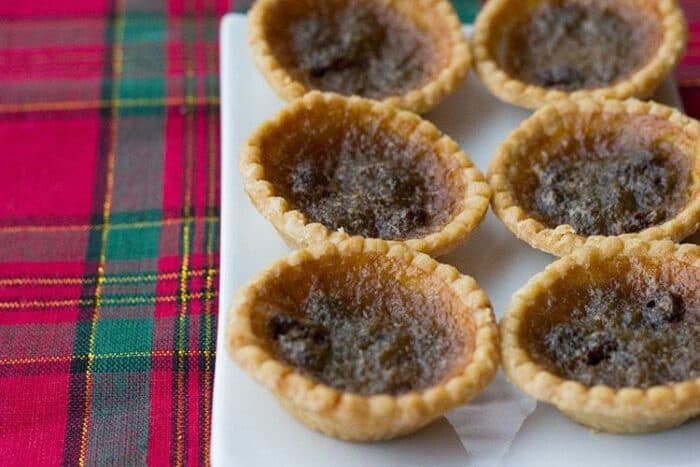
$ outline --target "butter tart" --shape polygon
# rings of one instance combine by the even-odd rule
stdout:
[[[679,245],[669,241],[642,241],[611,238],[590,242],[572,254],[556,261],[515,294],[501,323],[503,365],[507,377],[529,395],[553,405],[575,421],[601,431],[632,433],[657,431],[674,427],[700,414],[700,247],[696,245]]]
[[[477,18],[472,44],[477,74],[493,94],[506,102],[533,109],[559,99],[588,97],[625,99],[629,97],[648,98],[670,73],[683,55],[686,45],[686,23],[681,9],[674,0],[490,0]]]
[[[470,51],[457,16],[447,0],[296,0],[257,0],[249,14],[249,41],[257,66],[279,95],[288,100],[300,97],[311,90],[333,92],[348,96],[355,95],[384,101],[389,104],[420,113],[428,111],[454,90],[466,76],[471,62]]]
[[[357,97],[347,98],[334,94],[313,92],[294,102],[275,117],[257,129],[242,150],[240,165],[247,193],[258,210],[270,220],[292,248],[306,246],[328,240],[339,241],[355,235],[405,243],[408,247],[434,255],[445,253],[454,247],[479,225],[487,210],[490,191],[484,178],[453,140],[441,134],[435,126],[410,112],[399,110],[389,105]]]
[[[388,439],[413,432],[452,408],[465,403],[481,391],[495,376],[499,359],[497,325],[488,298],[472,278],[460,275],[454,267],[440,264],[428,256],[397,244],[354,237],[337,244],[328,242],[295,252],[271,266],[238,292],[228,316],[226,343],[229,354],[243,369],[272,392],[289,412],[309,427],[341,439],[363,441]]]
[[[583,245],[588,237],[615,236],[653,240],[668,238],[678,241],[696,232],[700,223],[700,123],[669,107],[632,100],[623,101],[579,99],[556,102],[539,110],[508,137],[490,163],[488,179],[494,193],[492,204],[495,213],[515,235],[537,248],[555,255],[562,256]]]

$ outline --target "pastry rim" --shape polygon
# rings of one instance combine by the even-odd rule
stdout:
[[[462,208],[437,231],[421,237],[402,240],[386,240],[392,243],[402,243],[413,249],[437,256],[449,251],[475,231],[485,216],[488,209],[491,191],[485,177],[454,141],[439,131],[433,124],[422,119],[416,114],[374,101],[354,96],[347,98],[336,94],[314,91],[293,102],[274,117],[261,125],[250,137],[242,149],[239,166],[243,177],[245,189],[254,205],[275,227],[292,247],[308,246],[326,241],[339,242],[352,236],[344,231],[331,229],[319,223],[309,222],[303,212],[291,206],[287,200],[277,194],[273,183],[267,179],[261,155],[260,142],[271,129],[285,125],[291,115],[311,109],[318,105],[344,106],[353,107],[365,114],[373,114],[377,120],[386,121],[397,119],[404,123],[401,136],[409,140],[416,135],[436,148],[436,155],[439,159],[456,158],[460,164],[458,176],[466,186],[460,200]]]
[[[513,151],[519,146],[532,138],[547,132],[550,125],[562,120],[595,113],[621,113],[638,116],[651,115],[669,122],[676,128],[691,134],[700,143],[700,123],[677,110],[654,102],[643,102],[632,98],[625,101],[611,100],[580,99],[557,101],[538,110],[506,138],[490,163],[487,178],[492,190],[491,206],[496,216],[519,238],[536,248],[557,256],[564,256],[584,244],[588,239],[615,237],[610,236],[585,236],[576,233],[571,225],[565,224],[551,228],[533,217],[531,213],[518,203],[509,186],[508,175],[509,160],[513,157]],[[654,225],[635,233],[626,233],[616,236],[623,239],[659,240],[668,238],[679,241],[696,232],[700,226],[700,149],[693,154],[683,151],[684,156],[692,158],[689,185],[690,194],[685,206],[672,218],[661,224]]]
[[[636,255],[666,259],[673,258],[700,269],[700,246],[688,244],[682,245],[667,240],[659,241],[622,240],[617,237],[599,240],[592,240],[571,254],[552,263],[546,269],[529,280],[512,298],[500,326],[502,361],[504,371],[508,379],[526,393],[538,400],[552,404],[575,420],[601,430],[627,433],[659,430],[674,426],[700,413],[700,378],[653,386],[645,389],[633,387],[614,388],[604,385],[587,386],[579,382],[556,375],[534,361],[520,341],[521,324],[526,322],[530,305],[536,297],[547,292],[548,287],[555,282],[563,280],[568,270],[576,266],[589,264],[591,259],[600,260],[619,255]],[[635,418],[641,415],[651,421],[644,426],[635,424]],[[611,422],[606,417],[617,419]]]
[[[306,249],[296,251],[287,257],[274,263],[237,292],[227,318],[225,343],[229,354],[246,372],[272,392],[297,417],[310,427],[342,439],[361,441],[387,439],[414,431],[428,423],[452,408],[465,403],[484,389],[494,377],[499,363],[498,329],[490,302],[486,294],[471,277],[461,275],[456,268],[439,263],[427,255],[409,249],[401,245],[354,237],[338,244],[328,242]],[[428,388],[399,395],[361,395],[333,388],[301,373],[292,366],[280,361],[265,348],[254,335],[250,323],[250,313],[255,305],[254,294],[265,282],[266,278],[278,276],[305,263],[342,256],[362,255],[369,253],[382,255],[412,266],[430,275],[437,275],[471,314],[474,327],[474,346],[464,363],[462,367],[455,368],[451,376],[444,377]]]
[[[524,82],[510,75],[500,67],[496,58],[491,51],[491,43],[497,39],[493,32],[498,27],[493,23],[504,9],[512,8],[513,1],[519,2],[522,0],[489,0],[477,17],[473,36],[470,41],[475,63],[475,72],[493,95],[506,102],[534,110],[548,103],[567,98],[625,99],[630,97],[647,98],[653,93],[675,67],[685,52],[687,39],[687,24],[682,10],[675,0],[658,0],[656,3],[661,14],[660,23],[663,29],[663,38],[657,50],[648,59],[643,66],[615,83],[606,87],[576,90],[572,92],[548,88]]]
[[[449,27],[449,31],[440,31],[441,36],[449,35],[450,43],[450,59],[448,64],[434,73],[431,79],[419,87],[402,94],[385,97],[381,101],[387,104],[419,113],[424,113],[433,108],[446,97],[454,92],[467,75],[472,63],[472,57],[468,43],[461,28],[460,20],[448,0],[419,0],[424,4],[415,10],[422,15],[429,13],[441,16]],[[285,67],[278,61],[265,37],[264,17],[268,9],[277,7],[278,0],[257,0],[249,12],[248,29],[248,41],[255,63],[268,82],[282,98],[288,101],[296,99],[314,90],[290,75]],[[392,3],[400,0],[383,0],[379,2],[387,8],[392,8]],[[398,13],[404,15],[403,11]]]

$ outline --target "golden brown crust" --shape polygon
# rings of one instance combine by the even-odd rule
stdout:
[[[226,346],[230,356],[245,370],[271,391],[290,412],[308,426],[338,438],[362,441],[388,439],[415,431],[454,407],[465,403],[479,393],[495,376],[499,359],[497,325],[488,298],[472,278],[460,275],[454,267],[440,264],[428,256],[398,245],[391,245],[387,242],[354,237],[338,244],[328,242],[309,249],[300,250],[275,263],[239,291],[229,312],[226,330]],[[255,333],[251,324],[251,314],[256,306],[255,294],[269,280],[286,272],[319,261],[335,261],[340,257],[349,258],[366,254],[372,254],[416,268],[427,276],[436,276],[460,303],[453,312],[461,327],[469,322],[469,329],[461,328],[469,335],[475,336],[474,347],[465,345],[463,363],[442,381],[427,389],[396,396],[386,395],[365,396],[340,391],[310,378],[274,357],[260,338]],[[426,281],[424,287],[433,287],[436,281]]]
[[[508,74],[498,63],[493,53],[495,42],[499,40],[498,32],[503,29],[499,19],[505,10],[510,15],[522,14],[533,4],[539,4],[543,0],[490,0],[481,11],[476,21],[474,33],[471,39],[471,49],[474,56],[476,73],[492,94],[502,100],[525,108],[536,109],[552,102],[566,98],[626,99],[630,97],[645,98],[649,97],[671,72],[684,54],[687,40],[687,26],[682,10],[674,0],[634,0],[641,6],[652,3],[659,15],[659,23],[663,29],[661,44],[645,65],[624,79],[608,87],[593,89],[586,89],[569,92],[528,84]]]
[[[445,225],[440,230],[420,238],[405,240],[400,242],[413,249],[437,256],[448,252],[475,230],[485,216],[490,196],[490,190],[483,176],[453,140],[442,134],[435,126],[412,113],[400,110],[388,105],[357,97],[347,98],[338,95],[314,91],[295,101],[271,120],[260,126],[249,139],[240,156],[240,169],[243,176],[245,189],[256,208],[271,222],[289,245],[294,248],[308,246],[326,241],[338,242],[351,237],[347,232],[330,229],[318,223],[309,223],[305,214],[294,208],[283,198],[276,193],[275,187],[266,176],[261,147],[266,134],[274,128],[282,127],[297,115],[323,107],[332,108],[341,112],[351,108],[367,118],[384,122],[393,122],[406,139],[417,138],[432,145],[441,160],[449,160],[453,165],[456,161],[460,169],[452,171],[450,180],[454,186],[464,186],[461,202],[461,210]]]
[[[398,13],[406,16],[415,23],[434,28],[430,35],[446,42],[447,46],[442,48],[442,53],[448,56],[447,65],[438,71],[434,77],[420,87],[403,94],[392,96],[382,99],[384,103],[418,113],[424,113],[432,109],[447,96],[455,91],[457,87],[466,77],[472,61],[468,44],[464,36],[459,19],[448,0],[372,0],[388,7],[395,8]],[[257,66],[268,82],[283,99],[290,101],[300,97],[313,90],[293,77],[276,58],[268,41],[266,31],[266,15],[275,9],[284,8],[283,2],[279,0],[257,0],[249,13],[249,43]]]
[[[679,245],[669,241],[648,242],[615,238],[590,241],[572,254],[553,263],[533,278],[513,296],[506,313],[500,324],[503,365],[507,378],[522,390],[536,399],[552,404],[574,420],[598,430],[623,433],[636,433],[662,430],[678,425],[700,413],[700,379],[642,389],[636,388],[615,389],[604,385],[586,386],[578,382],[564,379],[548,371],[533,360],[527,351],[522,336],[536,298],[548,293],[551,284],[567,279],[569,271],[578,266],[590,266],[592,261],[602,261],[621,255],[651,258],[662,261],[676,260],[700,269],[700,247],[693,245]]]
[[[690,159],[690,192],[686,206],[676,216],[662,224],[650,227],[637,233],[624,234],[618,237],[625,239],[634,238],[645,240],[671,239],[679,241],[696,232],[700,226],[700,123],[684,115],[675,109],[652,102],[647,103],[632,99],[621,101],[614,100],[600,101],[588,99],[558,101],[538,110],[517,129],[511,133],[498,150],[490,164],[487,177],[493,192],[492,205],[494,212],[514,234],[534,247],[557,256],[566,255],[584,244],[588,238],[576,233],[570,225],[562,225],[551,229],[536,219],[516,200],[509,179],[509,171],[514,160],[528,156],[528,143],[544,135],[554,138],[563,136],[557,132],[565,123],[578,118],[590,118],[602,114],[625,114],[637,116],[652,115],[670,123],[674,130],[686,134],[689,142],[683,146],[683,154]]]

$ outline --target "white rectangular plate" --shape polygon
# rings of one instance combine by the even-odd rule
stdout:
[[[224,349],[224,330],[228,308],[234,292],[256,272],[289,251],[270,224],[257,213],[243,191],[237,167],[238,151],[250,132],[285,104],[276,96],[255,68],[247,48],[244,15],[230,14],[223,20],[221,35],[222,184],[220,306],[213,412],[212,459],[214,465],[261,466],[315,466],[468,465],[470,458],[452,427],[443,419],[414,435],[387,443],[355,444],[334,440],[304,428],[288,415],[269,392],[254,382],[233,364]],[[501,463],[505,465],[696,465],[700,456],[700,422],[664,433],[639,436],[620,436],[596,434],[572,422],[547,405],[541,404],[526,421]],[[513,293],[554,259],[518,240],[490,213],[477,232],[457,251],[441,259],[458,267],[462,272],[473,276],[489,294],[497,314],[501,315]],[[490,96],[474,77],[470,76],[466,84],[427,117],[457,141],[483,171],[499,144],[530,112],[501,103]],[[679,106],[676,87],[669,82],[664,85],[657,99]]]

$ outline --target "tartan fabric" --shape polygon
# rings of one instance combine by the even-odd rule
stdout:
[[[219,208],[218,18],[228,10],[245,11],[250,1],[202,0],[37,0],[30,2],[0,2],[0,262],[0,465],[208,464],[217,305]],[[695,0],[684,0],[692,33],[688,56],[678,73],[688,112],[700,117],[700,7]],[[454,1],[463,20],[471,21],[479,6],[476,0]]]
[[[216,0],[37,0],[35,2],[0,2],[0,185],[0,401],[0,465],[208,464],[217,308],[219,204],[218,18],[229,9],[228,2]]]

